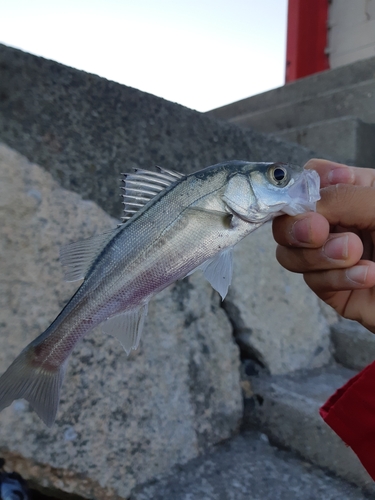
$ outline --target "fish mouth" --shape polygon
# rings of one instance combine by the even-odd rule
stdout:
[[[316,203],[320,198],[320,178],[318,173],[313,170],[304,170],[299,178],[294,185],[289,188],[288,193],[291,201],[282,209],[283,213],[294,216],[295,215],[309,211],[316,211]]]

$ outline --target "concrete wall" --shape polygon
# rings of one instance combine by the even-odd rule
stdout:
[[[331,0],[329,11],[329,41],[328,45],[330,64],[331,69],[351,63],[358,60],[369,58],[375,56],[375,0]]]
[[[341,162],[364,167],[373,168],[375,163],[375,81],[375,56],[301,79],[279,88],[253,96],[208,112],[210,116],[232,123],[245,128],[250,127],[265,133],[273,133],[282,139],[292,141],[317,151],[318,155]]]

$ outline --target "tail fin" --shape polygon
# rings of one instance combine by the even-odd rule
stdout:
[[[54,422],[58,408],[60,391],[65,373],[66,363],[62,365],[54,370],[46,368],[42,366],[33,366],[32,359],[33,346],[27,346],[14,361],[0,378],[0,411],[11,404],[14,400],[23,398],[29,401],[34,410],[47,426],[51,427]]]

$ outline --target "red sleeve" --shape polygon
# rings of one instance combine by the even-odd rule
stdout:
[[[375,361],[350,380],[342,387],[336,391],[320,409],[320,414],[325,421],[356,454],[371,477],[375,480],[375,373]]]

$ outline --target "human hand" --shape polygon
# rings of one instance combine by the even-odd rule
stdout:
[[[306,164],[305,168],[317,170],[321,179],[321,199],[317,205],[317,211],[293,216],[284,216],[276,218],[273,223],[273,235],[278,244],[276,256],[281,265],[292,272],[302,273],[307,284],[321,299],[331,306],[343,317],[358,321],[375,334],[375,170],[347,166],[323,160],[313,159]]]

